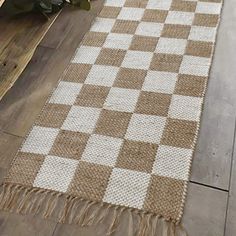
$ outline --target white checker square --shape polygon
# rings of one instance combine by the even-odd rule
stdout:
[[[187,43],[187,40],[183,39],[165,38],[161,37],[158,42],[155,52],[158,53],[171,54],[175,54],[184,55]]]
[[[117,7],[122,7],[124,4],[126,0],[106,0],[104,5],[106,6]]]
[[[145,36],[156,37],[160,37],[162,30],[164,26],[165,25],[161,23],[149,22],[140,22],[136,30],[135,34],[138,35]]]
[[[107,33],[110,32],[113,27],[114,23],[115,23],[115,19],[111,19],[107,18],[96,17],[95,21],[92,26],[90,30],[90,31],[99,32],[103,32]]]
[[[72,58],[72,63],[81,63],[94,64],[101,50],[101,48],[97,47],[84,46],[80,46],[77,50],[75,55],[73,59]]]
[[[92,133],[100,114],[101,109],[88,107],[72,106],[72,107],[67,117],[62,126],[62,129],[71,131],[88,133]]]
[[[49,189],[61,192],[66,192],[70,183],[73,178],[74,174],[79,163],[79,161],[71,159],[58,157],[56,156],[47,156],[44,161],[38,173],[34,182],[33,186],[45,189]]]
[[[84,151],[82,156],[82,160],[85,161],[98,164],[114,167],[122,145],[123,141],[122,139],[99,135],[93,134],[89,139],[86,146],[85,151]]]
[[[136,171],[118,168],[114,168],[111,175],[105,194],[103,201],[108,203],[141,209],[144,203],[145,198],[149,183],[150,179],[150,174],[145,173]]]
[[[207,2],[198,2],[197,5],[196,9],[196,13],[207,14],[220,14],[222,5],[221,3]]]
[[[148,71],[147,76],[146,74],[145,80],[143,84],[142,90],[145,91],[155,92],[160,93],[173,94],[175,87],[175,86],[177,79],[177,73],[164,72],[156,71]]]
[[[189,36],[189,40],[202,41],[209,42],[213,42],[215,41],[216,33],[216,28],[214,27],[208,27],[196,26],[192,26],[190,32]]]
[[[152,115],[134,114],[133,114],[130,121],[125,137],[125,138],[130,140],[147,142],[152,143],[160,143],[160,139],[161,139],[164,128],[165,127],[166,117],[161,117]]]
[[[208,76],[209,70],[210,68],[211,58],[197,57],[185,55],[182,60],[179,73],[182,74],[187,74],[199,76]]]
[[[55,139],[59,132],[59,129],[49,128],[42,127],[38,126],[34,126],[24,143],[21,149],[22,152],[26,152],[40,154],[48,154],[53,144]]]
[[[103,86],[107,86],[109,87],[113,85],[115,79],[119,69],[118,67],[111,66],[93,65],[85,81],[85,84],[99,85]]]
[[[56,89],[53,93],[49,101],[49,103],[63,104],[68,105],[73,105],[82,87],[82,84],[78,83],[67,82],[61,81],[58,85]]]
[[[124,112],[133,112],[135,109],[136,103],[137,103],[140,91],[138,90],[121,88],[113,87],[110,91],[107,97],[104,105],[103,108],[108,110],[112,110]]]
[[[201,112],[202,98],[198,97],[187,96],[177,95],[173,95],[172,97],[168,115],[171,118],[194,121],[199,121]]]
[[[147,4],[147,9],[154,9],[165,10],[169,10],[172,2],[172,0],[149,0]]]
[[[153,167],[152,173],[158,175],[187,181],[188,179],[188,175],[191,163],[192,151],[191,149],[178,148],[170,146],[166,146],[162,145],[158,147],[158,149]]]
[[[136,51],[128,50],[126,54],[122,63],[121,67],[136,69],[149,69],[150,64],[153,56],[153,53],[151,52],[146,52]]]
[[[133,36],[129,34],[124,34],[110,33],[107,37],[105,42],[103,46],[105,48],[109,48],[122,49],[127,50],[129,47],[131,43]]]
[[[192,25],[192,24],[194,17],[194,13],[190,12],[174,11],[169,11],[169,12],[166,19],[165,23],[168,24],[175,24],[188,25]]]
[[[123,7],[120,12],[117,18],[117,19],[122,20],[130,20],[137,21],[141,20],[144,13],[144,9],[140,8],[124,7]]]

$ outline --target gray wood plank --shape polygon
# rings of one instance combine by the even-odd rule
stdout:
[[[92,2],[92,10],[89,12],[80,10],[72,11],[69,7],[63,10],[59,17],[70,17],[71,21],[71,30],[57,49],[46,48],[41,46],[37,49],[35,54],[30,63],[19,79],[13,87],[0,102],[0,128],[8,133],[14,134],[20,136],[25,136],[32,125],[34,120],[41,110],[46,101],[46,100],[50,93],[56,85],[61,75],[64,71],[84,35],[88,30],[97,13],[102,9],[103,1],[101,0]]]
[[[6,169],[1,167],[0,168],[0,185],[2,183],[4,178],[6,174]]]
[[[14,157],[22,142],[23,138],[5,133],[0,131],[0,167],[4,168],[8,168],[10,165]]]
[[[12,86],[24,69],[31,58],[37,46],[57,16],[57,14],[53,14],[47,22],[46,20],[38,14],[27,14],[23,17],[13,18],[5,17],[1,16],[0,29],[3,29],[3,36],[1,32],[0,49],[0,99]]]
[[[190,183],[189,186],[188,193],[183,219],[183,224],[186,228],[190,236],[224,236],[224,232],[225,218],[227,203],[227,192],[211,188],[196,184]]]
[[[229,175],[230,171],[233,142],[234,128],[234,123],[236,112],[236,95],[235,91],[236,87],[236,82],[235,78],[236,72],[236,59],[235,55],[236,49],[236,34],[235,27],[233,26],[236,21],[236,11],[235,13],[236,3],[234,0],[229,0],[224,3],[223,13],[219,31],[214,60],[210,78],[202,120],[199,139],[194,158],[192,172],[191,180],[220,188],[225,189],[229,189]]]
[[[47,97],[51,89],[48,89],[50,82],[45,79],[40,75],[45,66],[48,62],[52,55],[53,50],[48,48],[38,47],[35,54],[26,69],[17,81],[13,87],[3,98],[0,102],[0,128],[8,133],[23,137],[27,132],[44,104]]]
[[[31,215],[26,216],[20,215],[4,212],[0,212],[0,236],[52,236],[53,232],[55,228],[55,223],[47,220],[45,220],[35,216],[29,216]]]
[[[228,200],[227,215],[226,219],[225,236],[229,236],[236,235],[236,136],[235,136],[234,145],[234,151],[232,161],[231,177],[230,186],[229,196]],[[236,128],[235,130],[235,135],[236,135]]]

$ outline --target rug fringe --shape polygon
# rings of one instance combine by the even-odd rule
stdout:
[[[97,225],[105,222],[109,222],[106,236],[112,236],[118,229],[124,219],[127,226],[127,236],[187,236],[187,234],[181,225],[171,221],[166,220],[162,217],[154,214],[122,206],[115,206],[110,204],[86,200],[75,196],[71,196],[53,191],[44,189],[35,188],[8,183],[5,183],[0,186],[0,210],[12,212],[16,212],[22,214],[40,215],[45,218],[49,218],[57,222],[61,223],[76,224],[82,227],[87,226]]]

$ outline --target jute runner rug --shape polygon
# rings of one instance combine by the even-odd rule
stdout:
[[[198,131],[201,112],[213,51],[222,3],[220,0],[107,0],[103,9],[78,48],[73,59],[19,151],[2,186],[0,208],[4,210],[15,210],[20,213],[42,214],[46,217],[51,217],[60,222],[75,223],[83,226],[102,223],[105,218],[109,218],[108,234],[113,234],[125,212],[129,212],[130,219],[136,218],[133,235],[152,235],[165,236],[185,234],[180,224],[187,191],[191,162]]]

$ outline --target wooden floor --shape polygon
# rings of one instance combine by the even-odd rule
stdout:
[[[236,236],[236,145],[235,132],[236,110],[236,33],[235,25],[236,19],[236,0],[225,0],[222,19],[217,44],[202,120],[200,135],[193,163],[192,174],[183,222],[189,232],[189,236]],[[88,12],[69,9],[64,9],[39,46],[29,65],[10,91],[4,97],[0,103],[0,181],[4,176],[18,148],[45,102],[50,92],[55,86],[60,76],[69,62],[78,44],[89,27],[92,21],[102,6],[102,0],[93,1],[92,11]],[[103,227],[83,229],[73,225],[62,225],[35,217],[0,212],[0,236],[99,236],[104,235]]]
[[[33,13],[32,14],[28,14],[24,17],[20,16],[10,17],[6,17],[0,16],[0,100],[7,91],[11,88],[30,60],[37,46],[44,36],[58,15],[59,13],[52,15],[48,21],[42,15]]]

